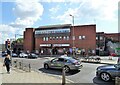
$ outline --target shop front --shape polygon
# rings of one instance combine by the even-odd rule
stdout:
[[[42,55],[61,55],[65,53],[66,51],[67,53],[70,47],[70,44],[40,44],[39,54],[40,53]]]

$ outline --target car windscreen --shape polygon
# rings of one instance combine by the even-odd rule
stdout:
[[[116,68],[120,68],[120,64],[115,64],[114,67]]]

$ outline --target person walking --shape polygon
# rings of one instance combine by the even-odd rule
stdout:
[[[10,72],[10,66],[11,62],[10,55],[8,53],[4,60],[4,66],[6,66],[7,73],[9,74]]]

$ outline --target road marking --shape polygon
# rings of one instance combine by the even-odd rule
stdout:
[[[61,79],[62,81],[62,74],[61,76],[50,74],[45,73],[41,71],[36,70],[38,69],[32,69],[35,71],[39,73],[42,73],[47,75],[50,76]],[[67,82],[70,83],[75,83],[75,82],[71,80],[66,78]]]

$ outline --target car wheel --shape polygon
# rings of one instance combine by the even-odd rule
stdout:
[[[67,74],[70,70],[70,69],[68,66],[64,66],[65,71]]]
[[[109,74],[105,72],[104,72],[100,74],[101,79],[105,81],[110,81],[111,80],[111,76]]]
[[[44,68],[46,69],[50,69],[49,68],[48,64],[44,64]]]

